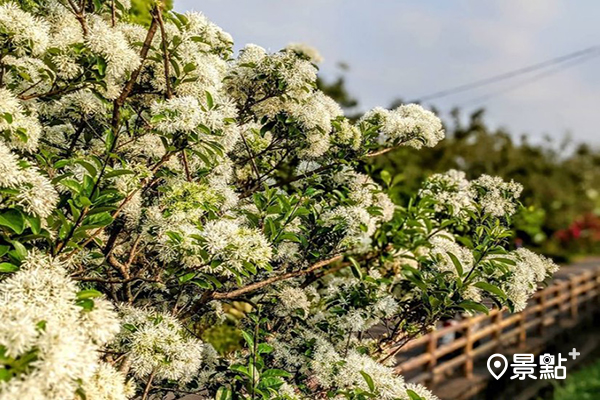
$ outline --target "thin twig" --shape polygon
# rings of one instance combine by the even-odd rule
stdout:
[[[144,391],[142,396],[141,400],[145,400],[148,398],[149,392],[151,388],[152,382],[154,378],[156,370],[153,370],[149,377]]]

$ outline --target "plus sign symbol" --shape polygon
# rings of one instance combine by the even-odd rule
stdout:
[[[580,354],[579,351],[578,353],[574,347],[571,352],[567,353],[572,357],[573,360],[577,358]]]

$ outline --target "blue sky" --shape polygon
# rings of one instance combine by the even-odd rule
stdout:
[[[320,68],[325,77],[336,76],[338,62],[346,62],[350,67],[347,77],[348,88],[360,100],[360,108],[364,110],[378,105],[385,106],[398,97],[408,100],[454,86],[484,78],[600,44],[600,2],[591,0],[570,1],[566,0],[376,0],[175,0],[175,9],[180,12],[190,10],[201,11],[211,20],[233,35],[237,49],[248,43],[254,43],[275,51],[292,42],[304,42],[318,48],[325,60]],[[490,125],[507,127],[516,135],[527,132],[535,141],[545,134],[561,139],[568,131],[575,140],[600,144],[600,56],[529,84],[522,84],[530,76],[430,102],[444,112],[459,104],[467,111],[485,105]],[[490,94],[496,95],[485,101],[472,100]],[[510,86],[518,89],[505,91]]]

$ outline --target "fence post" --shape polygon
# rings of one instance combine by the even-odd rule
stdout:
[[[526,340],[526,336],[527,332],[526,328],[527,312],[527,308],[526,308],[520,313],[519,324],[519,333],[518,340],[520,349],[521,348],[525,348]],[[542,320],[543,322],[543,317]]]
[[[464,367],[464,374],[466,378],[472,378],[473,374],[473,353],[472,324],[471,320],[469,319],[465,331],[466,343],[464,349],[464,353],[466,356]]]
[[[539,319],[538,328],[538,335],[543,336],[544,334],[544,324],[546,305],[546,294],[545,290],[543,290],[539,292],[539,294],[538,301],[537,301],[540,308],[537,314],[537,318]]]
[[[435,331],[429,333],[429,339],[427,345],[426,351],[431,356],[427,364],[427,371],[429,371],[431,375],[431,383],[436,383],[437,379],[436,375],[434,373],[434,369],[437,364],[437,358],[435,355],[437,348],[437,336]]]
[[[494,315],[492,322],[494,324],[495,328],[493,335],[493,341],[494,339],[496,349],[500,349],[500,344],[502,332],[503,330],[501,324],[502,326],[503,314],[503,309],[499,309],[497,314]]]
[[[577,319],[578,313],[578,296],[575,292],[575,291],[577,287],[575,284],[575,280],[576,279],[572,278],[569,281],[569,285],[570,311],[570,315],[573,320]]]

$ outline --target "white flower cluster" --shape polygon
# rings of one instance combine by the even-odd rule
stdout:
[[[378,134],[377,139],[380,144],[391,147],[399,145],[407,145],[418,149],[424,146],[429,147],[435,146],[445,135],[441,121],[436,115],[417,104],[400,105],[397,109],[391,111],[378,107],[368,112],[359,121],[369,128],[375,128]]]
[[[394,373],[393,369],[380,364],[367,355],[361,354],[354,350],[349,351],[347,357],[343,357],[325,340],[317,335],[314,352],[310,365],[310,369],[319,384],[327,388],[344,389],[360,388],[369,392],[369,387],[361,372],[370,376],[375,386],[377,398],[383,400],[410,399],[407,390],[418,391],[425,400],[437,400],[437,397],[419,385],[406,384],[401,376]]]
[[[177,180],[168,185],[168,189],[160,201],[163,210],[163,214],[167,214],[167,219],[170,223],[184,221],[196,222],[211,209],[226,212],[238,204],[238,196],[231,187],[224,185],[223,186]]]
[[[454,216],[464,216],[466,211],[473,211],[479,205],[484,213],[498,217],[511,216],[516,212],[518,205],[518,199],[522,190],[522,186],[514,181],[506,182],[499,177],[494,177],[487,175],[482,175],[477,180],[467,181],[464,171],[450,170],[445,173],[432,175],[426,182],[420,193],[422,197],[429,196],[436,200],[435,208],[437,212],[447,211]]]
[[[284,51],[269,55],[266,50],[256,45],[247,45],[242,50],[237,60],[232,64],[225,82],[225,90],[242,105],[246,104],[250,99],[263,100],[255,109],[258,115],[272,115],[277,114],[281,108],[282,102],[278,99],[268,99],[272,96],[279,96],[285,94],[291,98],[302,99],[308,98],[316,80],[316,67],[308,60],[299,58],[294,52]]]
[[[236,271],[240,272],[245,270],[247,266],[252,266],[255,268],[263,268],[267,267],[272,257],[273,251],[270,243],[258,229],[248,227],[241,225],[236,221],[228,219],[215,220],[210,221],[203,226],[201,234],[205,242],[205,246],[211,258],[219,262],[216,266],[211,265],[209,268],[214,272],[232,276],[232,271]]]
[[[120,87],[127,74],[136,69],[140,63],[140,59],[138,53],[130,45],[127,41],[125,36],[118,28],[114,28],[99,17],[90,18],[89,28],[89,32],[86,38],[87,44],[91,50],[102,57],[106,63],[106,76],[107,88],[104,94],[108,99],[115,99],[120,93]]]
[[[428,196],[433,197],[436,201],[434,207],[437,212],[448,210],[452,215],[457,216],[464,211],[473,209],[473,197],[470,188],[470,183],[466,178],[465,172],[456,170],[450,170],[444,173],[433,175],[428,178],[420,192],[420,196]]]
[[[559,267],[552,260],[536,254],[524,248],[520,248],[509,254],[508,257],[515,261],[515,265],[510,267],[510,274],[508,282],[504,286],[504,291],[513,304],[515,312],[522,311],[527,305],[527,301],[532,294],[538,289],[538,283],[543,281],[557,271]]]
[[[494,177],[487,175],[482,175],[481,177],[471,182],[471,186],[475,193],[475,200],[480,204],[485,212],[498,217],[514,214],[517,208],[517,201],[523,189],[521,185],[513,181],[505,182],[499,177]]]
[[[344,170],[334,176],[334,181],[347,187],[349,199],[355,204],[349,205],[343,205],[325,213],[322,218],[326,226],[342,225],[345,229],[345,236],[341,241],[340,246],[352,248],[354,252],[363,253],[370,247],[371,237],[380,224],[392,219],[395,209],[394,203],[370,177],[353,171]],[[367,211],[372,207],[378,208],[378,212],[374,213]]]
[[[11,55],[7,55],[2,60],[6,68],[3,79],[7,87],[10,87],[15,93],[27,92],[30,87],[34,85],[39,90],[49,90],[50,86],[47,82],[46,78],[49,73],[48,67],[43,61],[38,58],[24,56],[22,57],[15,57]],[[24,75],[28,79],[23,79]]]
[[[394,316],[398,309],[398,302],[387,292],[388,288],[387,285],[382,285],[375,288],[365,288],[363,283],[353,277],[335,277],[327,281],[327,286],[320,297],[329,304],[335,304],[346,309],[346,312],[326,313],[322,312],[315,315],[309,319],[309,323],[317,325],[325,320],[334,328],[346,332],[364,332],[376,325],[382,320]],[[352,303],[354,297],[367,298],[367,290],[370,292],[370,296],[376,298],[368,304],[363,304],[359,307],[355,307]]]
[[[240,104],[240,108],[244,109],[247,102],[253,101],[252,111],[260,118],[265,116],[272,118],[282,113],[292,118],[302,130],[304,140],[298,152],[301,158],[318,158],[325,154],[331,146],[332,139],[333,121],[342,117],[343,113],[339,105],[321,91],[314,89],[316,78],[316,70],[308,55],[304,54],[297,46],[275,54],[268,54],[264,49],[251,44],[243,49],[239,58],[233,65],[225,82],[227,89]],[[341,135],[343,139],[338,143],[349,142],[356,147],[356,137],[360,133],[356,130],[347,129]],[[274,91],[273,87],[280,88]]]
[[[109,302],[96,298],[92,310],[86,310],[77,304],[78,287],[67,275],[63,265],[50,257],[32,251],[21,265],[20,270],[0,283],[0,369],[6,369],[11,379],[0,382],[0,400],[25,399],[72,399],[80,388],[78,380],[86,387],[91,389],[108,368],[99,362],[98,350],[119,331],[119,321]],[[112,399],[126,400],[126,384],[122,375],[113,370],[112,377],[118,379],[110,383],[114,391]],[[101,392],[90,390],[86,397],[91,400],[102,400]]]
[[[286,46],[286,50],[294,52],[299,56],[304,57],[310,61],[315,64],[320,64],[323,60],[322,56],[317,49],[311,46],[304,43],[290,43]]]
[[[48,32],[49,28],[47,23],[36,18],[30,14],[22,11],[18,5],[10,1],[0,5],[0,45],[3,49],[13,47],[17,54],[21,55],[32,54],[37,55],[43,53],[49,44]]]
[[[220,143],[226,150],[230,150],[239,138],[239,133],[235,124],[228,124],[224,121],[234,119],[237,115],[236,111],[232,103],[223,103],[212,109],[208,109],[203,105],[199,101],[196,97],[188,96],[182,96],[173,98],[163,102],[156,102],[152,107],[153,120],[156,121],[155,128],[160,132],[166,133],[185,132],[189,133],[193,132],[197,134],[201,140],[212,140]],[[201,128],[208,128],[213,134],[209,134]]]
[[[58,202],[58,194],[48,179],[40,174],[37,170],[32,167],[23,167],[17,158],[4,144],[0,143],[0,188],[13,189],[18,190],[18,194],[14,196],[7,194],[0,195],[0,200],[7,201],[11,198],[28,213],[34,215],[44,218],[49,216]]]
[[[9,147],[32,152],[37,150],[39,138],[42,130],[34,110],[29,110],[9,91],[5,89],[0,89],[0,132],[4,137],[8,139],[6,143]]]
[[[171,314],[124,305],[119,308],[122,320],[122,328],[115,341],[117,350],[127,352],[133,374],[141,378],[146,377],[153,373],[158,380],[177,380],[184,384],[192,379],[202,365],[203,342],[190,336],[178,320]]]
[[[311,305],[311,301],[307,295],[307,290],[291,286],[286,286],[279,290],[276,295],[279,301],[275,313],[281,316],[285,316],[302,310],[302,317],[308,317]],[[318,299],[318,295],[315,290],[311,294],[316,302]]]
[[[475,260],[471,251],[455,242],[452,237],[437,235],[430,240],[430,242],[433,246],[431,249],[430,254],[434,262],[434,268],[440,272],[450,272],[453,276],[458,276],[457,270],[449,254],[453,254],[457,258],[461,265],[464,272],[467,273],[473,268]]]

